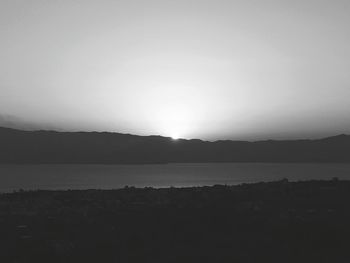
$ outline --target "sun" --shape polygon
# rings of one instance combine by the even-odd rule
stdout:
[[[179,103],[167,103],[169,104],[164,104],[158,109],[154,115],[153,119],[157,125],[158,134],[160,134],[164,136],[169,137],[173,140],[177,140],[187,138],[190,132],[191,132],[193,120],[192,116],[191,111],[186,105]]]
[[[180,139],[180,135],[175,133],[169,136],[174,140],[176,140]]]

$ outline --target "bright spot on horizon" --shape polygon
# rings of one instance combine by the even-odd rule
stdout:
[[[175,134],[171,135],[171,137],[173,140],[177,140],[181,138],[180,137],[178,134]]]
[[[171,103],[169,104],[164,104],[159,107],[161,109],[154,115],[154,119],[156,123],[156,128],[161,135],[170,137],[175,140],[188,137],[192,131],[192,125],[190,124],[194,122],[191,110],[182,103]]]

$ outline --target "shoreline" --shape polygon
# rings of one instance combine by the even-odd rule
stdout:
[[[138,190],[174,190],[172,189],[181,190],[193,190],[208,189],[212,188],[221,187],[227,188],[233,190],[238,187],[247,186],[253,187],[257,185],[282,184],[298,184],[305,183],[309,184],[316,183],[316,184],[323,183],[336,183],[340,184],[345,183],[350,183],[350,178],[349,180],[339,179],[338,177],[334,177],[328,180],[323,179],[319,179],[293,180],[289,180],[288,178],[284,178],[279,180],[265,181],[250,182],[246,182],[234,184],[216,184],[212,185],[190,186],[169,186],[159,187],[149,186],[139,187],[132,185],[126,185],[122,187],[106,189],[93,188],[81,189],[26,189],[20,189],[22,188],[15,189],[10,192],[0,192],[0,196],[5,195],[20,193],[51,192],[63,193],[64,192],[82,192],[101,191],[112,192],[125,190],[129,189]]]
[[[34,165],[22,166],[24,165],[4,166],[0,165],[0,192],[7,193],[20,189],[29,190],[36,190],[40,189],[47,190],[88,189],[119,189],[125,186],[164,188],[172,186],[177,187],[208,186],[218,184],[237,185],[241,183],[251,183],[264,181],[269,182],[286,178],[292,182],[302,180],[302,181],[314,179],[327,180],[337,176],[340,180],[348,180],[350,172],[350,164],[291,164],[279,164],[271,163],[256,164],[236,163],[230,164],[182,164],[160,165],[134,166],[108,165],[104,166],[98,165]]]

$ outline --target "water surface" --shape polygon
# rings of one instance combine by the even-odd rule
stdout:
[[[208,164],[177,164],[155,165],[0,165],[0,191],[4,192],[22,189],[30,190],[41,189],[106,189],[121,188],[127,185],[130,186],[143,187],[147,186],[158,187],[180,187],[199,186],[221,184],[233,185],[243,183],[277,180],[287,178],[292,181],[318,179],[330,179],[334,177],[341,179],[350,179],[350,164],[297,164],[263,163],[212,163]]]

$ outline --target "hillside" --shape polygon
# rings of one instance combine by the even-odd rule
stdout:
[[[6,128],[0,128],[0,163],[93,163],[114,164],[188,162],[350,162],[350,135],[341,135],[322,139],[312,140],[272,141],[274,140],[252,142],[242,141],[219,141],[211,142],[199,140],[173,140],[167,137],[155,136],[139,136],[119,133],[77,132],[33,131],[24,131]]]

